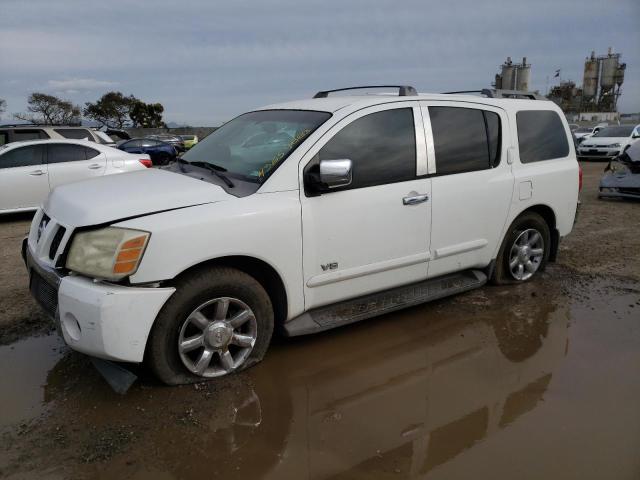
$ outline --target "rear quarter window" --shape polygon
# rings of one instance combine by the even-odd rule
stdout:
[[[569,153],[569,145],[564,126],[556,111],[544,110],[517,111],[516,119],[518,134],[520,161],[524,163],[528,163],[566,157]]]
[[[55,132],[68,139],[86,139],[90,141],[94,141],[93,137],[89,131],[85,129],[55,129]]]

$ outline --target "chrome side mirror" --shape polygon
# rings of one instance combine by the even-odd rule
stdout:
[[[352,161],[349,159],[337,159],[335,160],[321,160],[319,166],[320,182],[330,189],[347,186],[352,183]]]

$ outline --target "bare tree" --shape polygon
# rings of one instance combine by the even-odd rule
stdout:
[[[6,100],[0,98],[0,114],[4,113],[6,110]]]
[[[80,122],[81,111],[79,106],[73,105],[70,101],[61,99],[54,96],[37,92],[33,92],[28,99],[28,104],[27,113],[17,113],[13,116],[19,120],[27,121],[38,124],[64,125],[71,124],[76,124]]]

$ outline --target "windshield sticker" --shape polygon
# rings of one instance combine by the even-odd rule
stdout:
[[[296,133],[293,139],[289,142],[287,150],[282,152],[277,153],[271,160],[263,165],[257,172],[257,176],[259,181],[263,181],[268,172],[272,170],[284,157],[286,153],[292,151],[296,147],[308,136],[312,129],[305,129]]]

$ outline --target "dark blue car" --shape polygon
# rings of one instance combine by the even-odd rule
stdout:
[[[154,165],[166,165],[173,161],[175,161],[177,156],[177,151],[171,144],[154,139],[142,138],[135,138],[119,144],[117,148],[118,148],[129,153],[141,153],[149,155]]]

